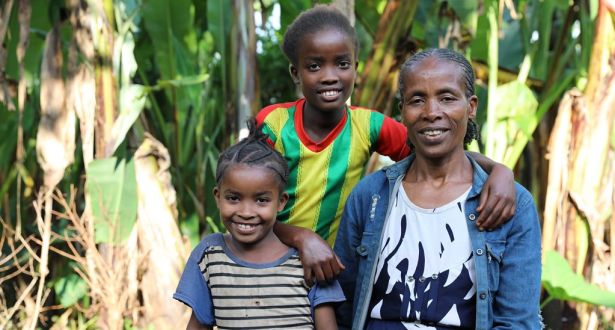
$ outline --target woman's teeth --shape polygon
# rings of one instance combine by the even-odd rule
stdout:
[[[422,134],[430,136],[442,134],[443,132],[443,130],[430,130],[428,131],[424,131]]]

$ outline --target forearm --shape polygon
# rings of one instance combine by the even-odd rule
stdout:
[[[322,304],[317,306],[314,310],[314,321],[316,330],[336,330],[338,329],[336,321],[335,314],[333,307],[329,304]]]
[[[194,312],[193,312],[190,319],[188,324],[186,330],[212,330],[213,328],[212,326],[206,325],[201,324],[197,318]]]
[[[483,170],[489,174],[495,169],[495,167],[499,165],[504,166],[504,165],[494,161],[480,153],[471,151],[466,151],[466,154],[473,158],[479,165]]]
[[[295,248],[299,250],[302,242],[300,238],[303,233],[304,235],[306,231],[312,232],[307,229],[300,227],[289,225],[276,221],[273,228],[274,233],[283,243],[287,245]]]

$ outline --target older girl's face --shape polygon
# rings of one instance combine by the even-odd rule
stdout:
[[[407,128],[409,138],[416,148],[416,153],[430,158],[441,158],[463,149],[463,141],[466,134],[468,119],[475,119],[478,100],[476,96],[467,97],[461,68],[455,62],[434,58],[427,58],[411,67],[404,75],[403,101],[399,105],[402,121]]]

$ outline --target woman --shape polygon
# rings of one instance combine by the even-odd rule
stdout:
[[[476,209],[487,174],[464,152],[464,145],[478,136],[478,127],[472,120],[476,114],[478,99],[474,94],[474,74],[470,63],[458,53],[445,49],[431,49],[415,55],[402,66],[399,79],[400,102],[399,106],[403,121],[408,131],[408,140],[416,148],[414,154],[363,179],[354,189],[347,201],[334,249],[347,269],[339,277],[348,302],[337,310],[339,326],[357,329],[541,329],[539,302],[541,267],[540,227],[534,203],[528,191],[517,184],[517,211],[511,221],[494,231],[480,232],[473,223],[478,217]]]

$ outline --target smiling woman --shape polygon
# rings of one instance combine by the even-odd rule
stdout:
[[[487,175],[464,151],[464,145],[476,136],[476,125],[471,121],[476,115],[478,99],[474,94],[474,76],[471,66],[463,56],[448,49],[432,49],[415,55],[402,66],[399,79],[401,100],[399,107],[409,140],[415,147],[415,154],[360,181],[347,200],[334,249],[347,269],[340,276],[340,283],[348,300],[338,311],[338,318],[346,328],[406,330],[408,326],[419,329],[445,330],[458,329],[540,329],[539,305],[541,265],[540,228],[534,203],[528,191],[516,184],[517,211],[511,220],[493,231],[480,232],[473,223],[478,217],[477,206]]]

